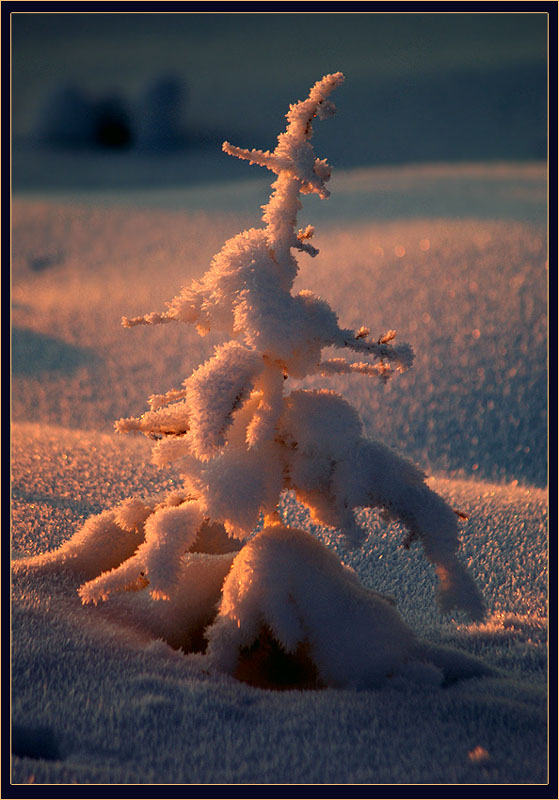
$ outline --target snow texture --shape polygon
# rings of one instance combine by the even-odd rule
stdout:
[[[153,600],[148,592],[115,593],[103,604],[82,606],[76,589],[98,571],[104,551],[96,547],[80,565],[69,558],[64,569],[41,556],[70,540],[85,517],[120,503],[120,521],[138,519],[142,509],[121,509],[128,493],[155,492],[162,478],[178,482],[176,474],[161,476],[150,464],[147,440],[53,427],[43,422],[14,423],[13,626],[12,716],[15,733],[12,779],[14,783],[215,783],[545,783],[547,754],[546,650],[547,602],[547,492],[528,486],[436,478],[431,487],[470,516],[463,529],[464,554],[484,590],[489,614],[482,624],[442,618],[431,602],[434,580],[431,566],[414,550],[402,561],[400,526],[371,511],[360,514],[368,535],[362,548],[346,553],[328,528],[318,528],[289,493],[281,509],[292,527],[312,532],[312,543],[341,555],[367,591],[395,597],[402,618],[427,650],[418,660],[432,664],[439,674],[396,675],[375,689],[268,692],[213,669],[207,656],[196,652],[203,644],[199,634],[214,617],[223,582],[237,553],[216,531],[206,538],[224,543],[209,554],[190,552],[184,566],[183,596],[170,603]],[[24,567],[20,559],[38,554],[43,563]],[[102,565],[109,570],[123,555],[116,551]],[[478,746],[489,754],[486,761],[469,756]],[[465,680],[481,663],[490,672]],[[251,667],[259,652],[246,653],[245,668]]]
[[[224,423],[231,452],[201,462],[193,486],[185,488],[174,465],[182,472],[188,417],[184,396],[166,392],[180,364],[187,375],[222,345],[213,332],[198,342],[182,325],[129,332],[140,337],[131,343],[113,322],[131,307],[163,300],[183,278],[188,247],[192,279],[202,273],[215,247],[239,228],[239,218],[216,214],[222,192],[183,197],[187,211],[141,210],[151,200],[137,196],[137,208],[101,208],[94,196],[76,207],[52,198],[14,199],[13,647],[13,782],[51,783],[546,783],[547,501],[545,447],[545,358],[532,356],[545,351],[545,231],[533,197],[544,189],[543,169],[503,165],[487,181],[479,167],[347,173],[342,197],[350,223],[331,223],[322,236],[320,267],[302,265],[297,282],[325,294],[357,338],[363,319],[374,319],[379,331],[402,331],[415,345],[417,359],[410,373],[374,387],[353,374],[328,379],[352,405],[321,389],[317,376],[287,380],[291,401],[259,411],[262,387]],[[157,509],[178,521],[204,486],[231,487],[211,499],[234,537],[257,525],[258,509],[232,500],[241,489],[236,447],[262,495],[281,491],[281,524],[272,524],[241,550],[222,526],[193,519],[174,573],[162,572],[157,591],[113,592],[104,603],[82,605],[78,588],[125,563],[144,546],[143,570],[158,570],[158,548],[146,547]],[[412,543],[405,557],[401,522],[416,530],[426,556],[448,570],[457,564],[443,537],[430,542],[431,516],[443,508],[460,510],[461,559],[483,590],[488,612],[484,623],[440,617],[431,600],[436,580],[432,566]],[[334,608],[357,593],[361,608],[380,611],[401,634],[358,665],[351,647],[367,630],[353,617],[352,635],[322,620],[314,581],[317,561],[329,572]],[[350,551],[328,523],[341,509],[312,505],[314,520],[298,497],[321,481],[330,448],[352,479],[356,530],[361,531],[362,545]],[[332,684],[366,685],[365,689],[265,692],[246,683],[262,666],[287,665],[268,633],[273,630],[292,648],[291,633],[311,620],[317,635],[296,646],[288,666],[317,688],[316,659]],[[250,555],[282,578],[276,537],[289,536],[302,568],[263,592],[259,582],[236,610],[259,637],[243,639],[240,662],[226,599],[239,592]],[[137,413],[153,388],[149,414],[163,412],[155,453],[169,446],[164,473],[150,465],[147,441],[106,433],[118,413]],[[461,208],[462,219],[418,218],[401,199],[420,184],[447,207]],[[362,187],[392,185],[394,206],[406,219],[371,222],[364,213],[368,196]],[[269,474],[268,422],[284,419],[284,443],[291,484],[285,488],[283,472]],[[383,481],[394,490],[397,509],[420,497],[413,522],[386,517]],[[366,445],[372,434],[450,477],[429,479],[383,444]],[[309,438],[298,427],[297,404],[308,402],[316,416]],[[493,214],[480,213],[475,200],[464,215],[465,186],[477,187]],[[366,469],[375,465],[379,496],[362,503]],[[285,604],[291,580],[305,601]],[[348,650],[347,665],[332,645],[338,635]],[[221,669],[244,669],[244,681],[232,680]],[[205,655],[203,632],[211,624],[212,646]],[[323,411],[333,438],[321,436]],[[255,429],[247,451],[245,435],[256,418]],[[246,194],[252,204],[260,190],[256,184]],[[350,286],[339,264],[352,266]],[[459,517],[442,515],[451,529]],[[296,432],[297,450],[286,443]],[[171,600],[160,599],[173,586]]]

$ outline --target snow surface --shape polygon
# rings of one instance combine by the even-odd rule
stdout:
[[[296,288],[308,288],[328,301],[348,328],[366,324],[379,333],[394,328],[417,352],[413,369],[384,386],[357,375],[293,382],[293,388],[327,386],[341,392],[360,412],[365,434],[392,446],[434,475],[429,485],[465,515],[461,554],[484,593],[489,616],[479,625],[441,616],[433,600],[436,576],[417,548],[402,549],[404,530],[372,511],[360,512],[367,536],[362,551],[345,551],[329,529],[317,527],[289,493],[281,511],[290,524],[311,532],[353,568],[366,587],[394,597],[405,622],[431,647],[443,646],[480,659],[493,673],[439,685],[404,680],[379,689],[274,692],[253,687],[215,671],[205,655],[178,651],[180,634],[163,614],[137,621],[122,602],[82,606],[76,590],[82,581],[71,573],[45,567],[33,575],[15,568],[13,580],[13,782],[46,783],[541,783],[546,781],[547,468],[545,167],[537,164],[366,169],[333,174],[329,201],[305,200],[299,223],[316,225],[317,259],[301,256]],[[255,181],[163,192],[77,192],[14,197],[12,388],[13,555],[16,559],[54,549],[72,536],[86,519],[131,496],[146,496],[180,487],[177,472],[152,466],[148,441],[113,434],[113,419],[143,413],[148,396],[177,385],[210,355],[219,340],[213,332],[203,339],[186,326],[121,329],[120,317],[160,307],[189,279],[201,276],[225,239],[256,222],[269,185],[259,177]],[[209,598],[221,579],[216,561],[213,582],[205,584]]]

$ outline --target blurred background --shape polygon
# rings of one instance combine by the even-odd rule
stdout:
[[[304,98],[310,86],[325,73],[342,70],[347,82],[334,98],[342,116],[316,129],[315,150],[337,168],[426,162],[533,161],[547,158],[547,14],[538,12],[468,13],[440,12],[410,13],[278,13],[274,12],[134,13],[13,13],[12,22],[13,190],[168,187],[231,178],[250,179],[246,164],[220,153],[224,138],[243,147],[273,148],[290,102]]]

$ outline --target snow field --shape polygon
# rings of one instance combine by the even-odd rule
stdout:
[[[395,193],[395,218],[373,223],[374,196],[364,195],[355,221],[317,224],[318,259],[302,257],[296,288],[309,288],[329,301],[346,327],[368,324],[375,335],[396,327],[399,341],[411,341],[417,356],[413,370],[382,385],[354,375],[320,382],[341,392],[359,410],[366,434],[392,446],[435,475],[429,485],[470,519],[461,523],[461,556],[484,591],[489,616],[474,626],[461,616],[442,618],[434,603],[434,572],[417,547],[401,548],[404,530],[372,511],[359,512],[367,537],[362,551],[345,551],[327,528],[318,528],[289,493],[281,510],[288,524],[310,531],[354,569],[365,586],[396,598],[402,617],[424,642],[479,658],[496,673],[450,683],[444,689],[409,680],[381,690],[263,691],[214,672],[205,655],[178,652],[177,629],[169,615],[134,611],[121,600],[92,608],[80,605],[76,574],[47,569],[32,578],[15,571],[13,603],[14,661],[13,716],[21,747],[12,764],[14,782],[275,783],[538,783],[546,780],[547,475],[546,470],[546,291],[545,228],[530,198],[542,189],[544,173],[511,166],[493,173],[493,188],[485,196],[484,218],[450,219],[409,216]],[[94,197],[77,205],[54,199],[15,197],[13,288],[13,543],[15,559],[52,550],[70,538],[86,519],[133,495],[143,497],[178,487],[178,475],[171,467],[159,472],[150,462],[148,442],[112,434],[113,419],[144,412],[148,395],[177,386],[221,341],[213,333],[202,340],[186,326],[122,330],[119,317],[158,308],[191,278],[200,276],[225,239],[256,219],[211,212],[213,193],[207,188],[197,209],[187,192],[183,210],[149,207],[147,196],[132,206],[115,196],[101,207]],[[439,170],[422,172],[422,192],[439,187],[439,200],[455,207],[465,180],[478,186],[475,169],[459,168],[441,183]],[[519,186],[514,214],[502,214],[504,186]],[[317,204],[307,201],[301,222],[314,221]],[[365,178],[361,173],[344,179],[357,190]],[[261,189],[246,185],[247,205]],[[44,739],[55,743],[55,757],[44,748]],[[208,583],[207,603],[219,597]],[[495,218],[485,217],[494,197]],[[293,385],[314,388],[313,378]]]
[[[55,743],[58,757],[16,757],[13,762],[13,781],[103,783],[296,783],[545,782],[546,678],[546,493],[540,489],[440,478],[431,483],[444,498],[471,515],[464,529],[464,558],[471,558],[470,568],[482,586],[487,578],[488,621],[474,625],[442,618],[433,601],[434,571],[417,549],[403,550],[401,527],[383,523],[375,512],[365,512],[368,536],[363,551],[342,555],[365,585],[395,597],[404,619],[422,639],[480,658],[497,674],[451,683],[443,689],[415,681],[368,691],[333,690],[272,692],[248,686],[211,669],[202,654],[184,655],[161,639],[170,623],[162,617],[157,630],[152,619],[124,613],[117,603],[82,607],[77,592],[79,576],[48,570],[36,576],[15,572],[13,602],[14,660],[13,723],[21,731],[28,753],[42,728]],[[52,530],[51,547],[72,535],[85,517],[122,500],[135,489],[154,489],[156,472],[149,464],[147,442],[33,424],[14,424],[14,500],[25,500],[27,513],[14,521],[14,551],[19,556],[37,553],[37,530]],[[310,525],[301,508],[287,495],[282,512],[291,524],[309,529],[330,547],[329,530]],[[76,485],[83,486],[82,505],[68,504]],[[470,755],[478,746],[488,753],[478,761]]]

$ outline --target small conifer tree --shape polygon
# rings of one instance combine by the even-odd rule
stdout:
[[[213,328],[223,333],[227,340],[176,389],[149,398],[150,409],[139,418],[121,419],[115,426],[121,433],[139,431],[153,439],[156,464],[178,463],[184,477],[184,490],[151,500],[130,499],[111,512],[105,524],[124,536],[137,535],[134,545],[116,566],[91,577],[79,589],[83,603],[104,601],[116,591],[144,589],[156,601],[172,600],[179,590],[189,552],[207,549],[208,538],[221,538],[221,549],[239,550],[223,585],[217,619],[207,631],[210,652],[220,666],[233,672],[239,651],[267,630],[291,654],[303,645],[310,647],[314,664],[326,684],[348,683],[374,661],[373,674],[385,674],[409,656],[413,636],[389,600],[361,586],[353,573],[311,535],[293,528],[281,517],[278,504],[283,491],[292,490],[317,523],[334,528],[348,547],[361,547],[365,534],[353,515],[358,507],[380,508],[407,528],[406,546],[418,538],[439,579],[438,601],[444,612],[458,606],[476,620],[483,616],[483,603],[472,579],[458,557],[459,535],[456,512],[426,485],[422,471],[383,445],[364,438],[358,414],[346,400],[332,391],[286,391],[285,378],[356,372],[387,381],[394,372],[410,369],[414,356],[411,346],[395,343],[395,330],[373,338],[365,325],[356,331],[342,328],[327,302],[308,291],[292,292],[298,269],[296,250],[315,258],[312,227],[296,228],[301,194],[315,193],[325,200],[331,169],[325,160],[316,157],[311,142],[313,120],[330,116],[336,111],[328,96],[344,79],[340,72],[318,80],[305,100],[289,107],[287,127],[273,152],[241,149],[225,142],[223,151],[276,173],[269,202],[263,208],[263,226],[241,232],[224,244],[204,276],[185,288],[167,304],[167,311],[122,320],[125,327],[181,322],[195,325],[202,336]],[[344,632],[344,663],[324,644],[333,618]],[[355,352],[361,361],[321,357],[325,347]],[[99,517],[95,527],[86,522],[88,542],[108,536]],[[376,654],[367,661],[362,652],[372,645]],[[355,618],[355,608],[362,608],[365,627]],[[316,597],[328,598],[325,610]]]

